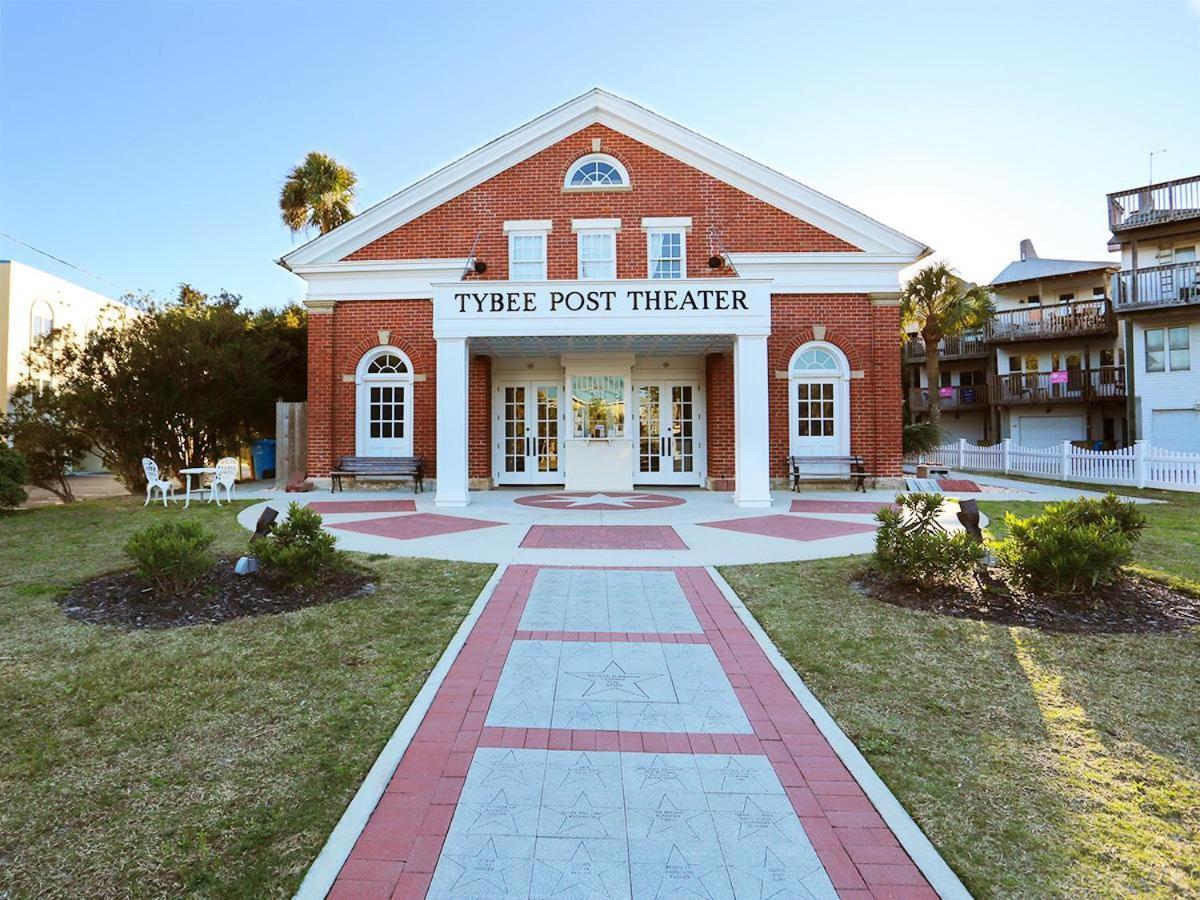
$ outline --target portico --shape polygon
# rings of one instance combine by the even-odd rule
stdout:
[[[772,327],[769,279],[678,279],[666,288],[660,280],[495,282],[482,287],[458,282],[434,284],[433,333],[437,348],[437,506],[462,507],[469,504],[470,410],[489,404],[493,479],[496,483],[562,484],[569,490],[630,490],[636,484],[703,485],[706,461],[704,363],[706,352],[733,353],[735,504],[748,509],[770,506],[767,337]],[[476,353],[492,358],[491,397],[470,396],[469,364]]]

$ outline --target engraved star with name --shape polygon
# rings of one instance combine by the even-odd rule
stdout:
[[[644,674],[628,673],[617,661],[611,660],[601,671],[581,672],[568,671],[565,674],[591,682],[582,695],[586,698],[596,699],[615,698],[631,698],[649,700],[649,695],[642,686],[643,683],[664,677],[663,673]]]

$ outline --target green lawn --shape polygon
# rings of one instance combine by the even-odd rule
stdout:
[[[183,629],[131,633],[69,622],[54,601],[71,585],[123,565],[119,547],[135,528],[166,516],[199,518],[219,530],[218,551],[237,552],[248,537],[234,522],[236,508],[161,509],[123,499],[0,514],[0,865],[0,897],[290,896],[493,568],[422,560],[360,559],[377,574],[381,589],[367,597],[281,615]]]
[[[972,892],[985,897],[1195,896],[1200,893],[1200,629],[1166,635],[1072,636],[991,625],[902,609],[860,597],[847,584],[866,562],[866,557],[804,563],[732,567],[722,571],[794,666],[935,843]],[[1143,507],[1152,522],[1137,553],[1136,568],[1191,590],[1200,590],[1200,497],[1142,491],[1147,496],[1172,499],[1170,505]],[[980,507],[999,524],[1005,508],[1026,516],[1041,507],[1029,502],[984,502]]]

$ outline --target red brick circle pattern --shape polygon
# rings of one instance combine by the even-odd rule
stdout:
[[[518,497],[514,502],[526,506],[547,509],[586,510],[615,510],[654,509],[685,504],[686,501],[682,498],[667,495],[636,492],[561,492],[555,492]]]

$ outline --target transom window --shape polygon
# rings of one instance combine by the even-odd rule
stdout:
[[[629,188],[629,179],[627,171],[617,159],[606,154],[590,154],[577,160],[568,170],[564,183],[564,190],[609,190]]]
[[[648,277],[652,279],[682,279],[686,274],[685,256],[685,238],[683,230],[653,230],[648,232]]]
[[[399,356],[389,353],[384,353],[374,358],[370,363],[367,370],[367,374],[403,374],[409,371],[407,365]]]
[[[830,351],[820,347],[813,347],[802,352],[796,356],[792,368],[793,372],[825,372],[838,373],[842,370],[838,361]]]

